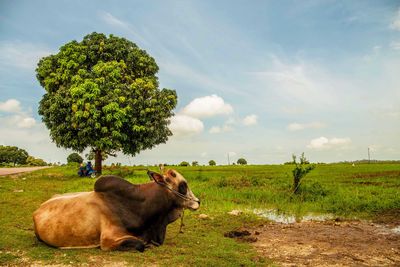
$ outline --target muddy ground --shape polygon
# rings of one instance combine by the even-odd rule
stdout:
[[[271,260],[277,264],[283,266],[400,266],[400,228],[398,224],[381,224],[365,221],[347,221],[334,220],[322,222],[304,222],[289,224],[283,224],[272,222],[261,225],[255,228],[245,229],[240,229],[239,233],[229,233],[242,242],[251,242],[255,248],[260,254],[260,256]]]

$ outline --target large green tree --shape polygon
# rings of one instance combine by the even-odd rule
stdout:
[[[177,98],[175,90],[165,89],[160,90],[157,75],[158,67],[154,59],[129,40],[111,35],[107,37],[100,33],[93,33],[84,37],[81,42],[72,41],[62,46],[57,54],[48,56],[41,59],[36,70],[37,78],[46,91],[40,102],[39,111],[43,121],[49,129],[52,140],[59,146],[72,149],[81,153],[86,147],[92,149],[96,155],[95,159],[96,171],[101,174],[102,153],[108,153],[112,154],[119,151],[133,156],[142,150],[151,148],[160,143],[165,143],[172,133],[168,128],[169,120],[177,103]]]
[[[17,164],[25,164],[27,159],[29,155],[27,151],[23,149],[21,149],[15,146],[4,146],[0,145],[0,163],[13,163],[14,167]]]

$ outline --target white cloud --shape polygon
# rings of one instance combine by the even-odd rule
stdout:
[[[183,136],[188,135],[197,134],[202,132],[204,128],[204,125],[202,121],[196,118],[189,116],[181,114],[177,114],[171,119],[171,123],[169,127],[169,128],[173,133],[174,135],[179,136]]]
[[[236,120],[232,117],[225,121],[225,123],[221,126],[214,126],[210,128],[209,133],[214,134],[222,133],[226,132],[230,132],[234,130],[234,128],[233,126],[236,122]]]
[[[51,142],[49,135],[49,131],[43,123],[36,123],[30,128],[21,128],[14,124],[3,127],[0,132],[0,145],[11,145],[26,149],[29,154],[35,157],[41,158],[48,162],[53,162],[58,161],[65,162],[67,155],[72,151],[58,148],[55,144]],[[0,124],[3,125],[3,118],[0,118]]]
[[[13,113],[20,112],[21,110],[20,103],[18,100],[14,99],[8,99],[8,100],[4,102],[0,102],[0,111],[8,112]]]
[[[160,48],[161,52],[159,61],[157,61],[159,65],[161,70],[166,73],[175,80],[178,78],[187,81],[191,84],[196,85],[200,85],[205,88],[210,92],[220,92],[238,95],[242,97],[249,96],[249,93],[245,91],[239,89],[225,81],[222,82],[217,79],[215,79],[209,74],[197,69],[195,69],[191,66],[180,61],[174,56],[172,52],[164,48]]]
[[[0,124],[3,125],[12,126],[10,127],[16,126],[19,128],[31,128],[36,124],[36,120],[26,112],[22,111],[21,104],[18,100],[14,99],[8,99],[8,100],[4,102],[0,102],[0,111],[11,113],[12,113],[12,115],[4,116],[5,117],[0,117]]]
[[[16,125],[20,128],[31,128],[36,124],[36,120],[32,117],[21,117],[17,123]]]
[[[134,36],[135,40],[139,41],[139,42],[147,44],[147,43],[144,37],[140,34],[138,32],[132,25],[114,16],[110,13],[101,11],[103,12],[98,13],[101,19],[107,24],[113,27],[117,27]]]
[[[232,125],[236,123],[236,120],[232,117],[231,117],[224,123],[227,125]]]
[[[238,123],[240,123],[246,126],[250,126],[258,124],[257,123],[257,119],[258,119],[257,115],[253,114],[251,114],[238,121],[237,122],[234,118],[230,118],[227,120],[225,122],[222,126],[214,126],[210,128],[209,133],[213,134],[217,134],[221,133],[230,132],[234,130],[234,125]]]
[[[394,18],[393,19],[393,20],[390,25],[390,27],[391,29],[400,31],[400,8],[399,8]]]
[[[199,118],[203,118],[210,117],[218,115],[227,115],[233,113],[233,107],[229,104],[225,103],[225,101],[220,97],[216,95],[207,96],[196,98],[190,102],[187,106],[182,109],[181,113],[192,117]]]
[[[174,134],[179,136],[197,134],[202,132],[204,128],[204,123],[198,118],[203,118],[210,117],[218,115],[225,115],[229,114],[233,112],[232,106],[228,104],[220,97],[216,95],[212,95],[193,99],[187,106],[186,106],[175,116],[172,118],[171,123],[169,127]],[[229,118],[224,124],[223,126],[214,126],[210,128],[209,133],[219,133],[231,131],[234,129],[230,126],[236,122],[233,118]]]
[[[381,54],[381,52],[382,46],[378,45],[374,45],[368,54],[364,55],[362,59],[367,62],[370,62],[377,59]]]
[[[396,42],[392,42],[391,41],[390,46],[393,50],[400,50],[400,41],[394,41]]]
[[[103,21],[112,26],[122,27],[127,28],[128,26],[128,24],[117,18],[110,14],[111,13],[106,12],[102,12],[101,11],[100,16],[103,20]]]
[[[386,104],[386,102],[384,106],[375,107],[369,112],[373,115],[380,120],[383,120],[388,121],[388,119],[399,119],[400,117],[400,109],[399,105],[394,105]]]
[[[308,144],[308,148],[320,150],[329,149],[341,148],[345,148],[349,145],[351,144],[351,139],[347,137],[343,138],[338,138],[334,137],[330,139],[329,139],[325,137],[320,137],[312,140],[311,140],[309,146]]]
[[[26,114],[22,113],[21,114],[13,115],[12,116],[0,117],[0,124],[4,126],[7,126],[11,128],[16,126],[18,128],[31,128],[35,126],[36,124],[36,120],[32,117]]]
[[[17,41],[15,42],[0,42],[0,66],[6,67],[11,66],[18,67],[18,68],[34,70],[41,57],[47,56],[52,53],[49,49],[39,45],[35,44],[27,43]]]
[[[303,108],[295,107],[282,107],[281,109],[283,113],[291,115],[295,115],[302,114],[304,113],[304,109]]]
[[[247,126],[256,125],[257,123],[257,119],[258,119],[257,115],[253,114],[246,116],[243,120],[243,124]]]
[[[297,131],[307,129],[317,129],[325,127],[325,124],[324,124],[320,122],[313,122],[311,123],[302,123],[304,124],[298,123],[292,123],[287,126],[287,129],[290,131]]]
[[[219,126],[214,126],[210,128],[209,133],[215,134],[216,133],[220,133],[221,131],[221,127]]]
[[[225,124],[226,125],[220,126],[214,126],[210,128],[209,133],[215,134],[227,132],[233,131],[233,127],[230,126]]]
[[[332,100],[335,99],[334,89],[331,83],[331,78],[324,69],[308,62],[301,61],[293,63],[286,63],[276,56],[271,56],[272,65],[263,71],[254,72],[250,72],[257,80],[261,81],[263,87],[270,88],[268,96],[270,98],[276,97],[282,103],[293,105],[295,102],[296,105],[321,106],[325,107],[328,105],[332,105]]]

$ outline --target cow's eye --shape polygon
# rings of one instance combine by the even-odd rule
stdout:
[[[187,191],[187,186],[186,182],[181,182],[179,185],[178,189],[179,193],[182,193],[180,194],[186,195]]]

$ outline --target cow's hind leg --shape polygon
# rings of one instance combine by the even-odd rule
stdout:
[[[118,247],[117,249],[123,251],[132,250],[136,250],[142,252],[144,251],[145,247],[145,245],[141,240],[137,239],[127,239],[123,241],[122,241]]]
[[[124,251],[131,250],[137,250],[141,252],[143,252],[145,248],[145,245],[143,241],[131,235],[123,235],[125,236],[113,237],[115,238],[107,237],[103,236],[101,240],[101,249],[104,250],[120,250]]]
[[[100,246],[102,250],[124,250],[122,251],[131,250],[137,250],[143,252],[145,248],[145,245],[143,241],[137,237],[134,236],[116,223],[109,220],[109,218],[105,218],[102,222],[100,240]]]

